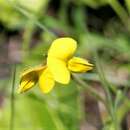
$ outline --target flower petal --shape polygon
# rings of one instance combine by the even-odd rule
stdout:
[[[26,91],[31,88],[37,83],[39,75],[39,73],[45,69],[45,66],[37,66],[39,67],[32,68],[25,71],[21,74],[21,78],[19,87],[18,88],[18,93],[21,93]]]
[[[67,37],[63,38],[59,38],[53,41],[53,42],[48,52],[48,56],[53,57],[64,60],[66,60],[70,59],[73,55],[77,47],[77,43],[74,39]]]
[[[47,62],[48,67],[53,75],[54,79],[58,82],[64,84],[68,84],[70,80],[70,73],[66,65],[66,62],[63,61],[55,58],[52,58],[48,57]]]
[[[39,85],[43,93],[47,93],[51,91],[55,84],[54,78],[53,77],[51,73],[47,67],[40,75],[39,78]]]
[[[25,76],[26,75],[33,73],[34,73],[38,74],[39,72],[44,70],[46,67],[47,66],[36,66],[36,67],[28,69],[22,72],[21,77],[20,75],[21,78]]]
[[[68,61],[68,68],[70,71],[77,72],[85,72],[93,69],[93,64],[91,64],[86,60],[82,58],[76,57],[74,57]]]

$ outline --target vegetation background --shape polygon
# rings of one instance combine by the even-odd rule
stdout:
[[[103,80],[100,75],[104,75],[108,83],[118,90],[115,95],[111,89],[112,99],[118,104],[115,108],[116,112],[121,107],[119,114],[122,118],[121,123],[123,130],[126,130],[130,128],[130,118],[129,113],[130,107],[130,103],[123,100],[119,93],[123,93],[129,99],[130,75],[130,0],[54,0],[0,0],[0,130],[8,130],[6,129],[15,130],[101,130],[104,125],[104,130],[116,130],[109,127],[112,126],[112,122],[108,119],[108,112],[101,102],[88,93],[87,89],[83,88],[82,85],[78,85],[73,79],[70,84],[66,86],[59,84],[57,84],[54,90],[50,93],[46,95],[41,93],[38,87],[38,85],[28,92],[24,94],[17,94],[15,90],[12,96],[12,86],[14,67],[16,64],[16,72],[14,89],[16,90],[20,81],[19,74],[25,69],[45,62],[47,51],[53,40],[57,37],[70,36],[78,41],[78,50],[76,55],[90,60],[95,66],[93,71],[80,75],[80,78],[88,85],[96,90],[105,99],[103,84]],[[100,62],[102,70],[100,73],[95,65]],[[95,52],[97,53],[99,58],[95,57]]]

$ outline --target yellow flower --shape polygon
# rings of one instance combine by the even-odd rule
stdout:
[[[53,41],[53,42],[48,52],[47,63],[47,65],[45,66],[39,66],[35,68],[31,69],[28,70],[22,73],[21,78],[21,79],[18,91],[19,93],[24,92],[29,89],[33,87],[38,81],[39,83],[39,85],[43,93],[47,93],[51,91],[55,84],[55,81],[64,84],[68,84],[70,80],[71,71],[72,72],[74,72],[79,73],[88,71],[92,69],[93,67],[93,65],[91,64],[86,60],[82,58],[77,57],[73,57],[73,55],[77,47],[77,44],[75,40],[71,38],[67,37],[63,38],[59,38]]]

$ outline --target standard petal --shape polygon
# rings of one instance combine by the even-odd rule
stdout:
[[[48,52],[48,56],[54,57],[57,58],[64,60],[66,60],[70,59],[73,55],[77,47],[77,43],[74,39],[67,37],[63,38],[59,38],[53,41],[53,42]]]
[[[68,61],[68,69],[73,72],[85,72],[93,69],[93,64],[91,64],[86,60],[82,58],[76,57],[74,57]]]
[[[37,66],[39,67],[32,68],[25,71],[21,74],[20,84],[18,88],[18,93],[21,93],[26,91],[31,88],[37,83],[39,75],[39,73],[45,69],[45,66]]]
[[[51,73],[47,67],[40,75],[39,78],[39,85],[43,93],[47,93],[51,91],[55,84],[54,78],[53,77]]]
[[[66,62],[63,61],[55,58],[52,58],[48,57],[47,61],[47,65],[53,75],[53,76],[55,80],[56,81],[63,84],[68,84],[70,80],[70,73],[66,65]]]

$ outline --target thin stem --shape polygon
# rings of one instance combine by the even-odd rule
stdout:
[[[129,19],[129,16],[127,12],[121,5],[119,2],[119,0],[108,0],[108,2],[112,8],[121,20],[122,22],[128,30],[129,32],[130,30],[129,21],[128,23]]]
[[[72,75],[75,81],[80,85],[87,89],[89,93],[91,93],[95,98],[96,99],[100,100],[105,106],[107,105],[105,101],[97,92],[98,91],[94,91],[96,90],[94,89],[90,86],[87,84],[77,76],[73,74],[74,75]]]
[[[96,65],[98,72],[100,78],[103,86],[106,93],[106,95],[108,106],[107,104],[108,108],[109,111],[107,112],[109,112],[112,119],[114,123],[115,129],[115,130],[119,130],[120,126],[119,127],[120,123],[119,125],[116,113],[116,110],[114,108],[114,102],[112,98],[111,89],[110,91],[111,87],[111,86],[108,82],[105,77],[105,75],[102,69],[101,62],[100,64],[99,58],[97,54],[98,53],[95,53]],[[116,92],[115,90],[114,92]]]
[[[99,58],[96,52],[95,54],[95,58],[96,66],[99,76],[99,77],[101,80],[102,85],[106,93],[106,95],[107,101],[109,105],[108,104],[109,108],[109,111],[112,115],[112,110],[113,106],[112,101],[112,96],[110,90],[109,91],[110,86],[106,79],[103,71],[100,63]]]
[[[67,24],[67,10],[68,2],[70,1],[67,0],[63,1],[65,0],[61,1],[61,5],[59,13],[60,21],[61,19],[62,23]]]
[[[31,13],[24,8],[20,7],[18,4],[14,3],[10,0],[7,0],[8,3],[9,1],[10,6],[11,6],[16,10],[27,18],[40,28],[47,32],[53,37],[54,37],[54,38],[58,36],[53,32],[51,31],[45,26],[40,22],[37,20],[36,16]]]
[[[28,52],[31,40],[34,28],[34,24],[29,20],[28,21],[25,28],[23,38],[23,42],[22,46],[23,44],[22,49],[24,52],[24,54],[25,52],[27,56],[27,52]]]
[[[15,106],[14,102],[15,98],[14,94],[15,84],[15,80],[16,76],[15,78],[16,72],[16,64],[14,64],[13,73],[12,85],[11,89],[12,87],[11,92],[11,97],[10,101],[11,99],[11,104],[10,108],[11,110],[10,117],[10,121],[9,130],[13,130],[14,128],[14,124],[15,110]]]

